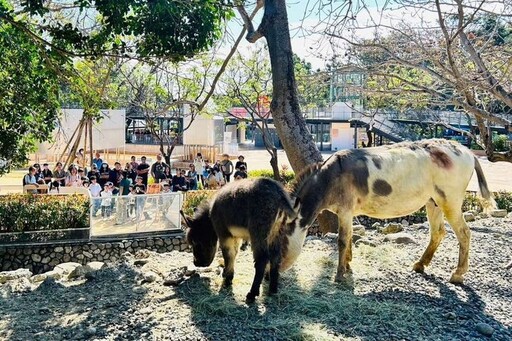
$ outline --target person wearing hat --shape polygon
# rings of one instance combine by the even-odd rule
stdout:
[[[243,155],[239,155],[238,158],[238,160],[235,165],[235,170],[240,170],[240,167],[243,166],[245,167],[245,171],[247,171],[247,163],[243,160],[245,159]]]
[[[90,179],[93,177],[91,176],[95,176],[98,181],[99,175],[98,169],[99,167],[95,164],[93,163],[91,167],[91,170],[87,173],[87,177]]]

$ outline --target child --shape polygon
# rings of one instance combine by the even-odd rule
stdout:
[[[89,190],[91,194],[92,199],[93,209],[92,216],[95,217],[100,207],[100,199],[98,199],[100,196],[101,191],[101,187],[97,181],[97,180],[96,176],[91,176],[90,181],[92,182],[89,186]]]
[[[128,199],[128,211],[127,213],[128,217],[132,217],[134,213],[135,209],[135,198],[136,192],[134,184],[129,186],[130,191],[127,195]]]
[[[111,213],[112,209],[111,210],[112,198],[112,191],[113,185],[111,182],[107,182],[105,185],[104,189],[101,193],[101,198],[102,198],[101,202],[102,218],[106,219],[110,218]]]

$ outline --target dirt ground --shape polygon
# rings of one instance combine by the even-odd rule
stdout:
[[[458,248],[453,232],[449,232],[424,275],[411,272],[411,266],[424,250],[429,238],[428,227],[424,224],[407,226],[405,231],[414,239],[411,244],[395,244],[384,241],[384,236],[372,229],[367,229],[364,238],[372,242],[354,247],[352,266],[353,272],[342,285],[333,282],[337,260],[336,242],[331,238],[309,237],[295,266],[282,275],[278,295],[266,296],[267,284],[263,285],[262,294],[252,306],[244,303],[254,273],[251,251],[240,251],[235,268],[236,272],[232,288],[223,288],[218,262],[220,254],[211,268],[196,269],[191,266],[192,254],[184,252],[160,254],[141,252],[135,255],[126,254],[124,260],[83,278],[66,281],[45,280],[42,284],[19,280],[0,285],[0,339],[7,340],[307,340],[512,340],[512,269],[505,267],[512,259],[512,220],[508,218],[489,218],[470,223],[472,238],[470,268],[463,285],[453,285],[447,282],[457,262]],[[178,286],[165,286],[164,281],[170,278],[184,278]],[[186,267],[190,276],[183,276]]]

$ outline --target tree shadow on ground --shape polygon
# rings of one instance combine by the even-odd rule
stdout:
[[[134,291],[136,284],[136,274],[131,268],[121,265],[117,268],[107,268],[97,272],[94,278],[69,286],[65,286],[52,280],[46,280],[34,291],[23,293],[14,293],[6,297],[0,297],[0,314],[3,324],[0,329],[4,335],[0,334],[0,339],[17,340],[52,340],[63,339],[70,340],[99,339],[109,335],[121,340],[129,339],[140,340],[147,336],[154,322],[149,318],[145,318],[143,314],[137,318],[132,318],[139,304],[144,301],[146,290],[142,287]],[[112,325],[121,326],[122,330],[112,330]]]
[[[463,340],[478,339],[484,337],[476,329],[476,323],[483,322],[493,327],[495,339],[510,339],[512,332],[509,326],[504,325],[485,312],[485,303],[474,289],[466,286],[454,286],[435,276],[418,274],[404,271],[398,280],[390,273],[379,279],[367,279],[373,282],[368,292],[360,292],[357,285],[366,280],[357,279],[348,284],[338,284],[333,282],[335,267],[326,263],[317,277],[308,286],[299,285],[298,272],[290,271],[282,276],[279,293],[273,297],[266,296],[268,287],[264,285],[261,296],[254,305],[246,305],[228,289],[215,290],[208,278],[196,278],[185,286],[177,288],[176,297],[191,308],[193,322],[209,340],[322,340],[345,339],[382,340]],[[393,281],[405,282],[406,286],[394,286]]]

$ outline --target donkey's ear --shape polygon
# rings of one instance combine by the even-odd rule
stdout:
[[[297,213],[300,209],[302,204],[301,203],[300,198],[297,197],[294,204],[293,208]]]
[[[182,211],[184,210],[180,210],[180,213],[184,220],[186,225],[189,227],[191,226],[190,222],[190,218],[186,216],[184,212]]]

